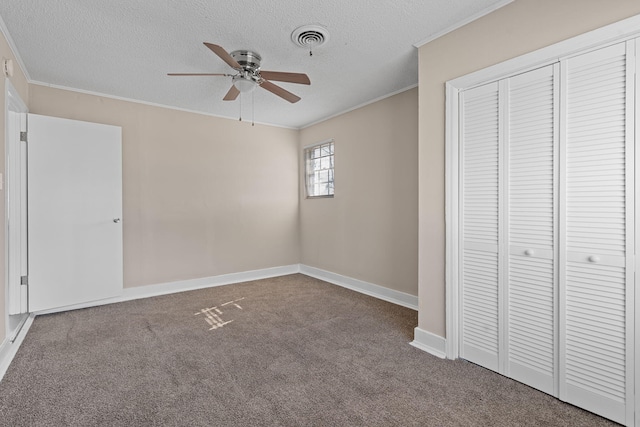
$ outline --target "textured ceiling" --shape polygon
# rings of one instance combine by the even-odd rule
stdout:
[[[186,109],[229,118],[239,118],[240,101],[226,102],[221,101],[231,84],[231,77],[167,77],[168,72],[201,72],[228,73],[233,71],[202,44],[206,41],[223,46],[228,52],[239,49],[252,49],[262,55],[262,68],[266,70],[300,72],[309,74],[311,86],[276,83],[303,98],[297,104],[291,104],[262,89],[254,91],[255,122],[298,128],[417,84],[418,76],[417,50],[413,45],[501,4],[506,0],[288,0],[266,1],[244,0],[108,0],[9,0],[0,2],[0,15],[32,81]],[[306,24],[319,24],[327,28],[331,39],[312,55],[292,42],[290,37],[293,29]],[[245,120],[251,117],[251,95],[242,95],[242,107]]]

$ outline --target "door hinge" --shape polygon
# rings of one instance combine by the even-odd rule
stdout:
[[[20,280],[20,284],[23,286],[28,286],[28,276],[21,276]]]
[[[26,131],[24,132],[20,132],[20,141],[23,142],[27,142],[27,133]]]

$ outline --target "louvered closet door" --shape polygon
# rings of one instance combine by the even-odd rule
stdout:
[[[507,355],[507,375],[524,383],[551,394],[555,394],[556,350],[556,291],[555,246],[554,242],[556,231],[556,186],[555,157],[557,133],[554,128],[557,109],[554,99],[554,66],[552,65],[508,79],[507,121],[508,135],[508,220],[506,224],[508,239]]]
[[[562,235],[561,250],[561,305],[560,398],[622,423],[633,421],[633,380],[633,303],[633,259],[633,110],[633,54],[627,56],[627,44],[623,43],[563,61],[563,103],[566,109],[564,139],[561,144],[562,155],[565,159],[563,195],[567,207],[561,216]]]
[[[498,335],[499,319],[498,294],[499,266],[498,260],[499,216],[499,140],[498,83],[494,83],[466,91],[461,94],[462,121],[461,132],[462,141],[461,150],[461,221],[462,258],[461,263],[461,357],[490,369],[497,370],[499,343]]]

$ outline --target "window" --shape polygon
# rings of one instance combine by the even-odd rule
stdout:
[[[317,197],[333,197],[334,193],[334,141],[331,140],[306,148],[305,151],[306,193],[308,198]]]

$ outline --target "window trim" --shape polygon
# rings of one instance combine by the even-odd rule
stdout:
[[[331,138],[318,142],[317,142],[304,146],[302,151],[304,167],[304,183],[305,199],[313,199],[334,198],[335,192],[335,187],[334,188],[334,194],[312,195],[309,194],[309,174],[307,168],[308,162],[307,153],[311,151],[313,148],[329,144],[333,144],[334,151],[332,155],[335,163],[335,143],[334,138]],[[333,174],[333,179],[332,183],[335,185],[335,164],[334,164],[332,168]]]

